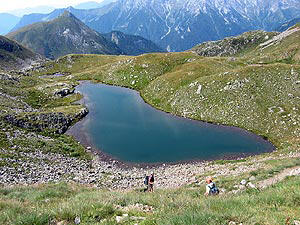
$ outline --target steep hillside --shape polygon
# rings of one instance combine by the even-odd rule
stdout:
[[[35,61],[40,60],[43,58],[42,57],[34,53],[28,49],[20,45],[16,42],[9,39],[3,36],[0,36],[0,70],[17,70],[30,65]]]
[[[285,22],[293,19],[299,17],[300,11],[300,2],[297,0],[275,0],[271,1],[267,0],[246,0],[242,1],[234,0],[148,0],[121,0],[98,9],[80,10],[68,8],[74,15],[93,29],[101,33],[108,33],[115,30],[129,34],[138,35],[150,40],[157,44],[164,49],[171,51],[181,51],[189,49],[198,44],[206,41],[219,40],[229,36],[234,36],[250,30],[260,30],[272,31]],[[19,28],[24,25],[43,20],[47,21],[57,16],[57,10],[52,13],[38,16],[38,19],[35,15],[24,17],[16,27]]]
[[[127,55],[138,55],[146,53],[149,53],[162,52],[164,51],[151,41],[150,41],[139,36],[132,35],[128,35],[118,31],[114,31],[106,34],[103,34],[106,39],[113,42],[114,43]]]
[[[36,52],[48,58],[54,59],[60,56],[72,53],[99,54],[122,54],[121,50],[113,43],[107,40],[102,36],[85,25],[70,13],[67,10],[66,12],[53,21],[34,24],[14,32],[8,34],[7,37],[15,40]]]

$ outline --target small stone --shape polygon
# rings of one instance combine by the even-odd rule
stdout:
[[[230,221],[228,225],[236,225],[236,222],[232,221]]]
[[[255,185],[250,182],[247,184],[247,187],[254,189],[256,188]]]
[[[243,180],[239,183],[242,185],[246,185],[247,181],[245,180]]]
[[[294,225],[300,225],[300,221],[296,220],[292,221],[294,222]]]
[[[123,217],[121,216],[116,216],[116,222],[119,223],[123,220]]]
[[[74,222],[75,222],[76,225],[80,224],[81,220],[80,221],[80,217],[76,217]]]
[[[135,220],[146,220],[146,218],[145,217],[141,217],[131,216],[130,219]]]
[[[240,190],[244,190],[246,188],[245,185],[239,185],[238,187]]]
[[[254,181],[256,179],[255,176],[251,176],[249,179],[249,181]]]

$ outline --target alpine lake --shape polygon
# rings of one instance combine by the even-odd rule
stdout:
[[[239,157],[258,154],[273,151],[274,147],[271,143],[259,136],[245,130],[239,128],[214,124],[182,118],[156,109],[144,102],[139,93],[130,89],[102,84],[96,84],[88,82],[84,82],[75,89],[84,96],[81,102],[89,108],[89,113],[86,118],[74,125],[69,132],[80,140],[84,137],[86,144],[100,151],[111,158],[125,163],[142,164],[174,163],[207,160],[240,158]]]

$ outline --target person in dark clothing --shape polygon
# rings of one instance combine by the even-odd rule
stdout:
[[[153,192],[154,180],[154,174],[153,171],[149,177],[148,186],[148,190],[149,192]]]

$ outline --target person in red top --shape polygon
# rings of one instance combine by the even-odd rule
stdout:
[[[208,196],[209,195],[217,195],[219,194],[219,190],[216,186],[216,185],[213,181],[211,177],[208,177],[206,180],[206,191],[204,195]]]

